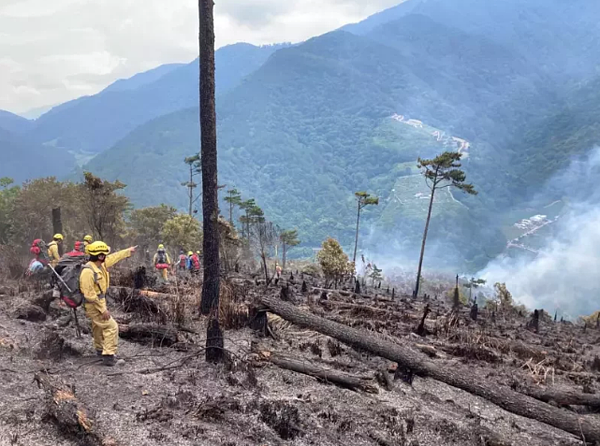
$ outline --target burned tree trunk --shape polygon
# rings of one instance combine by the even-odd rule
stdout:
[[[296,359],[277,354],[271,353],[268,358],[270,362],[279,367],[314,377],[325,382],[330,382],[337,385],[354,390],[360,390],[372,393],[379,393],[372,378],[366,377],[356,376],[334,370],[323,368],[305,359],[301,360]]]
[[[580,392],[552,390],[550,389],[543,390],[538,388],[523,387],[518,389],[519,392],[544,402],[549,403],[554,403],[560,406],[567,406],[576,405],[587,406],[596,409],[600,409],[600,395],[578,393]]]
[[[477,321],[478,315],[478,307],[477,303],[474,303],[471,308],[470,312],[470,316],[473,321]]]
[[[220,328],[218,320],[219,295],[220,291],[220,257],[219,253],[218,196],[217,141],[215,99],[215,49],[214,20],[213,16],[214,4],[213,0],[199,0],[199,5],[200,89],[199,105],[200,110],[202,187],[203,229],[204,233],[203,242],[203,253],[204,277],[202,289],[201,313],[210,317],[207,330],[206,353],[206,360],[214,362],[223,358],[223,334]]]
[[[280,293],[280,299],[287,302],[291,301],[292,297],[291,296],[291,290],[288,284],[286,286],[281,288]]]
[[[52,214],[53,234],[63,234],[63,228],[61,214],[61,208],[52,208]],[[64,252],[62,244],[58,244],[59,255],[62,256]]]
[[[129,325],[120,325],[119,335],[121,338],[140,343],[163,347],[167,347],[176,344],[178,341],[178,333],[176,329],[154,324],[133,324]]]
[[[221,361],[224,355],[224,343],[222,331],[219,325],[219,321],[217,317],[210,317],[207,330],[206,351],[206,361],[215,363]]]
[[[531,319],[527,324],[527,328],[536,333],[539,331],[539,326],[540,312],[536,309],[533,314]]]
[[[396,344],[372,334],[336,323],[314,315],[272,297],[264,296],[260,301],[273,312],[285,319],[300,326],[316,331],[395,362],[420,376],[429,377],[483,398],[512,413],[539,421],[570,433],[578,437],[585,436],[586,440],[592,442],[600,442],[600,422],[595,418],[587,416],[580,416],[552,406],[494,383],[476,379],[469,371],[455,365],[448,367],[442,363],[438,363],[401,345]]]
[[[425,321],[427,317],[430,312],[430,308],[429,305],[426,305],[423,312],[423,315],[419,324],[415,331],[415,333],[419,335],[420,336],[424,336],[425,334]]]

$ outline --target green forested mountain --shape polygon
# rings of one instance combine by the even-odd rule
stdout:
[[[441,261],[454,262],[454,255],[472,267],[480,266],[504,248],[506,241],[500,229],[509,210],[518,209],[543,190],[549,201],[552,197],[545,184],[573,155],[587,151],[600,137],[596,118],[600,112],[597,74],[600,8],[590,1],[492,0],[409,0],[364,22],[273,53],[257,70],[217,99],[220,166],[220,182],[240,189],[245,197],[255,197],[268,216],[283,227],[299,227],[302,240],[311,247],[331,235],[350,245],[355,217],[354,191],[366,190],[381,197],[381,204],[366,211],[362,237],[366,246],[378,246],[393,256],[413,254],[422,232],[427,192],[415,171],[416,157],[427,157],[446,149],[461,149],[465,154],[464,167],[480,193],[476,198],[449,193],[438,196],[431,231],[431,250]],[[194,101],[191,108],[159,117],[140,126],[85,166],[106,179],[119,179],[128,184],[126,192],[139,207],[164,202],[185,207],[185,157],[199,150],[198,110]]]
[[[10,132],[5,130],[0,126],[0,167],[0,177],[9,177],[14,179],[17,184],[28,179],[50,176],[62,176],[68,174],[74,165],[74,160],[72,156],[66,152],[52,148],[43,147],[30,140],[26,135]]]
[[[138,126],[156,117],[196,105],[198,96],[198,63],[196,61],[185,65],[168,65],[133,77],[125,81],[118,81],[97,95],[80,98],[54,108],[36,121],[30,135],[37,143],[55,147],[77,153],[81,152],[94,154],[108,148]],[[219,50],[216,55],[217,73],[217,88],[219,92],[225,92],[237,85],[244,77],[261,66],[280,45],[259,47],[247,44],[236,44]]]
[[[270,217],[283,226],[298,226],[305,235],[304,240],[314,245],[330,234],[350,241],[353,227],[353,191],[368,190],[381,196],[384,203],[394,197],[392,190],[399,176],[410,174],[418,156],[429,156],[445,148],[432,134],[436,129],[418,129],[390,118],[396,113],[419,119],[450,135],[472,138],[496,129],[493,119],[498,116],[506,126],[518,118],[512,109],[500,106],[508,93],[517,101],[540,97],[544,86],[540,76],[531,76],[520,55],[515,57],[498,45],[490,42],[458,45],[466,36],[462,32],[436,24],[423,16],[409,16],[372,31],[368,36],[356,36],[346,32],[334,32],[277,52],[239,87],[219,98],[218,105],[221,182],[238,186],[247,196],[255,197]],[[93,160],[87,167],[98,175],[120,179],[129,184],[128,193],[140,206],[166,201],[183,205],[186,196],[180,182],[184,180],[183,157],[198,151],[197,109],[190,109],[148,123]],[[420,212],[407,216],[391,212],[387,205],[371,211],[371,221],[378,221],[385,210],[386,218],[381,220],[382,229],[396,232],[410,225],[409,239],[415,241],[413,227],[423,226]],[[469,233],[483,231],[469,225],[470,212],[458,212],[456,216]],[[445,56],[449,46],[458,46],[460,53],[454,56]],[[495,73],[487,83],[482,72]],[[444,227],[439,227],[438,235],[445,234]],[[496,57],[480,57],[494,52]],[[454,237],[453,243],[460,243],[460,237]],[[385,43],[392,36],[394,45]]]

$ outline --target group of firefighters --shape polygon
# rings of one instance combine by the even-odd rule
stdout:
[[[106,299],[106,294],[110,284],[110,275],[107,269],[123,260],[129,258],[136,251],[136,247],[131,247],[111,254],[111,249],[107,244],[101,241],[94,241],[90,235],[86,235],[82,242],[76,241],[73,249],[62,257],[67,258],[88,256],[81,261],[86,262],[81,268],[78,283],[79,291],[82,296],[86,316],[90,319],[92,328],[93,344],[97,356],[101,357],[103,365],[110,366],[117,364],[115,357],[117,351],[119,330],[118,325],[107,308]],[[34,242],[30,250],[35,256],[28,268],[28,274],[35,274],[42,271],[48,267],[61,282],[62,280],[55,269],[61,260],[59,246],[64,242],[63,234],[55,234],[52,241],[45,246],[40,238]],[[181,250],[176,267],[178,271],[189,271],[194,275],[200,273],[200,252],[189,251],[187,255]],[[153,259],[154,266],[161,274],[164,280],[168,280],[168,270],[172,265],[171,260],[165,249],[164,245],[160,244]]]
[[[193,275],[199,274],[201,266],[200,259],[200,251],[195,251],[197,252],[189,251],[186,256],[185,249],[181,249],[175,266],[177,273],[182,273],[188,271]],[[159,270],[164,281],[168,283],[168,271],[173,265],[169,254],[167,253],[163,244],[159,244],[157,251],[154,256],[152,261],[156,269]]]

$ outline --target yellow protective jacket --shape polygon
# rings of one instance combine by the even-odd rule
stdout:
[[[165,252],[166,262],[169,265],[171,265],[171,260],[168,254],[168,253]],[[154,257],[153,258],[153,264],[156,265],[157,263],[158,257],[158,253],[155,253]]]
[[[50,262],[52,266],[56,265],[59,262],[60,258],[57,241],[53,241],[48,244],[48,255]]]
[[[126,249],[107,256],[105,261],[99,268],[94,262],[88,262],[82,270],[80,277],[80,290],[84,297],[86,304],[94,305],[101,314],[107,310],[105,296],[110,284],[110,276],[107,269],[119,262],[130,257],[131,253],[130,249]]]

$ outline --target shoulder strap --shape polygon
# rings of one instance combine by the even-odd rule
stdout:
[[[93,268],[87,264],[83,266],[82,269],[88,269],[92,271],[93,273],[94,278],[94,282],[97,286],[98,282],[98,275],[94,268]]]

